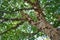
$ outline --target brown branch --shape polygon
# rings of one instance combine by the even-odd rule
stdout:
[[[14,11],[0,11],[2,14],[5,13],[9,13],[18,11],[27,10],[33,10],[31,9],[36,10],[38,9],[35,8],[21,8],[23,9],[18,9]],[[23,18],[17,19],[19,18],[13,18],[11,19],[0,17],[0,19],[4,19],[0,21],[0,23],[3,23],[4,21],[13,20],[11,21],[18,20],[25,20]],[[24,16],[25,16],[25,15],[24,14]]]
[[[0,34],[1,35],[6,33],[12,29],[17,29],[15,28],[19,27],[19,25],[23,24],[24,21],[28,21],[30,22],[28,23],[32,23],[29,21],[32,21],[32,19],[28,16],[30,15],[26,14],[22,11],[20,12],[24,14],[22,14],[23,16],[23,18],[18,18],[20,19],[16,18],[9,19],[5,18],[0,18],[4,20],[0,21],[2,22],[10,20],[14,21],[15,20],[20,21],[21,19],[21,23],[18,23],[16,26],[9,29],[1,33]],[[31,34],[35,34],[37,33],[33,33]]]
[[[22,20],[29,21],[33,21],[31,17],[30,19],[30,16],[22,11],[20,11],[23,17],[21,18],[6,18],[0,17],[0,19],[2,19],[0,22],[0,23],[4,23],[2,22],[10,20],[15,21],[15,20],[18,21]]]
[[[15,20],[18,21],[23,20],[28,21],[32,20],[29,16],[29,15],[22,12],[21,12],[23,17],[21,18],[5,18],[1,17],[0,19],[2,19],[0,22],[1,23],[5,22],[6,21],[10,21],[8,20],[15,21]]]

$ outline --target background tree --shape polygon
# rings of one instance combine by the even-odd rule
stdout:
[[[59,39],[60,36],[60,32],[59,34],[60,30],[59,28],[60,24],[60,13],[59,15],[60,11],[60,1],[58,0],[59,1],[55,0],[0,0],[0,39],[3,40],[37,40],[38,37],[44,35],[45,35],[49,36],[51,40],[60,40],[60,37]]]

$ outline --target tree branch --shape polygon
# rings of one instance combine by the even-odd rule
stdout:
[[[18,26],[24,23],[24,21],[29,21],[29,23],[31,23],[30,21],[32,20],[29,16],[28,14],[25,14],[23,11],[20,12],[23,13],[22,15],[25,16],[23,18],[12,18],[13,19],[1,18],[1,19],[4,19],[0,23],[1,23],[5,21],[12,20],[13,22],[14,20],[20,21],[21,20],[21,23],[18,23],[15,27],[13,27],[1,33],[0,33],[0,35],[2,35],[8,32],[8,31],[10,31],[11,29],[15,29],[20,26]],[[31,34],[32,35],[32,34],[36,34],[36,33],[33,33]],[[25,18],[24,18],[25,17]],[[27,34],[27,33],[26,33]]]

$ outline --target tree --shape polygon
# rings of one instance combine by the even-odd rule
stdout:
[[[0,2],[0,13],[1,15],[0,15],[0,25],[1,25],[1,28],[0,28],[1,30],[0,30],[0,34],[2,36],[2,38],[5,37],[5,38],[8,37],[8,35],[10,35],[10,38],[7,39],[10,40],[10,38],[11,38],[11,40],[13,40],[13,36],[18,36],[16,38],[14,37],[15,38],[15,40],[21,40],[21,38],[23,38],[26,37],[26,38],[29,38],[29,40],[35,40],[33,38],[30,38],[30,37],[32,37],[32,35],[35,35],[40,32],[39,31],[43,32],[50,37],[51,40],[60,40],[59,36],[60,37],[60,33],[59,34],[60,30],[58,29],[56,27],[60,25],[60,23],[59,23],[60,21],[56,19],[58,16],[60,14],[58,13],[60,10],[59,10],[59,6],[60,4],[59,3],[60,1],[56,1],[56,0],[0,0],[1,2]],[[28,27],[28,26],[31,27],[31,26],[34,26],[34,27],[32,27],[33,28],[35,32],[33,32],[31,33],[30,29],[31,30],[30,28],[28,30],[27,29],[25,29],[26,28],[26,26]],[[49,22],[53,21],[53,23],[55,23],[55,24],[53,24],[52,25]],[[20,36],[25,35],[23,37],[19,37],[19,34]],[[22,30],[23,27],[25,30]],[[52,6],[56,4],[56,6]],[[22,35],[20,35],[19,33],[21,33]],[[57,11],[57,8],[58,8],[58,11]],[[56,21],[59,21],[56,23]],[[22,24],[24,24],[23,26]],[[12,25],[13,27],[11,27]],[[27,30],[26,32],[25,30]],[[13,34],[12,36],[11,34]],[[2,40],[4,40],[3,38]],[[7,40],[6,38],[5,40]],[[57,14],[58,13],[58,15]],[[49,15],[51,15],[49,16]],[[53,27],[53,26],[55,26]],[[34,28],[34,27],[36,27]],[[6,35],[4,36],[4,35]],[[27,37],[27,36],[29,36]],[[27,5],[28,5],[28,6]],[[56,11],[56,12],[55,11]],[[59,18],[60,19],[60,18]],[[8,25],[9,24],[9,25]],[[54,28],[55,27],[55,28]],[[2,29],[1,28],[2,28]],[[36,29],[37,28],[37,29]],[[21,30],[21,31],[20,30]],[[40,33],[41,34],[41,33]],[[12,38],[11,37],[12,37]]]

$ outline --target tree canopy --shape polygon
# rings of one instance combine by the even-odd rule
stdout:
[[[45,31],[44,33],[45,29],[42,30],[42,26],[43,28],[46,24],[44,25],[45,18],[47,22],[51,25],[53,25],[50,27],[55,28],[60,28],[60,0],[56,1],[58,0],[37,0],[39,1],[35,0],[0,0],[0,40],[38,40],[39,37],[43,37],[41,38],[44,40],[44,38],[47,38],[45,40],[50,40],[50,37],[47,37],[50,35],[47,35],[48,33],[46,35]],[[38,26],[38,23],[41,27],[42,25],[41,29],[40,29],[36,26]],[[41,20],[42,18],[42,22]],[[39,24],[40,22],[41,24]],[[41,14],[38,14],[39,13]],[[42,15],[44,16],[41,16]]]

